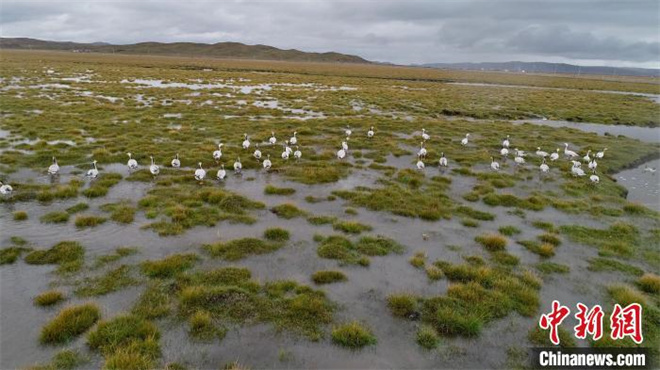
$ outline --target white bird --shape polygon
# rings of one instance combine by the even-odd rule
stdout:
[[[272,145],[276,144],[277,140],[275,136],[274,132],[271,132],[271,137],[269,139],[269,143]]]
[[[523,151],[518,149],[519,148],[514,148],[514,150],[516,154],[516,156],[521,157],[525,157],[526,155],[527,154]]]
[[[97,161],[95,160],[92,162],[93,168],[87,171],[86,176],[91,178],[94,179],[97,177],[98,177],[99,173],[97,166]]]
[[[269,170],[271,168],[272,164],[271,160],[270,159],[270,155],[267,155],[267,159],[263,161],[263,167],[265,170]]]
[[[255,144],[255,148],[256,148],[253,154],[254,158],[258,160],[260,160],[262,156],[262,154],[260,150],[259,149],[259,144]]]
[[[347,125],[345,131],[346,136],[349,137],[351,136],[352,132],[349,126],[350,125]]]
[[[593,173],[590,177],[590,181],[594,184],[598,184],[600,180],[599,178],[600,177],[596,175],[596,172],[594,168]]]
[[[441,157],[439,161],[439,165],[443,167],[447,167],[448,165],[448,161],[443,151],[441,154]]]
[[[514,160],[516,164],[517,165],[521,165],[525,163],[525,159],[521,156],[516,156],[514,159]]]
[[[135,170],[138,168],[138,164],[136,160],[132,158],[132,153],[127,153],[129,159],[127,163],[127,165],[129,169],[129,171],[131,170]]]
[[[654,174],[656,172],[656,168],[650,167],[647,166],[649,165],[645,165],[644,170],[643,168],[643,172],[648,173]]]
[[[220,169],[217,172],[217,179],[221,181],[224,180],[227,174],[225,169],[224,168],[224,164],[222,164]]]
[[[171,166],[174,168],[179,168],[181,164],[180,161],[178,152],[175,156],[175,157],[171,162]]]
[[[467,145],[469,141],[469,137],[470,135],[469,133],[461,140],[461,144],[463,145]]]
[[[294,158],[298,160],[301,159],[302,155],[301,151],[300,151],[298,146],[296,146],[296,151],[294,153]]]
[[[576,166],[575,163],[575,161],[571,170],[573,176],[578,176],[580,177],[585,176],[585,172],[581,168]]]
[[[574,167],[582,168],[581,167],[581,162],[573,160],[570,162],[572,162]]]
[[[555,153],[554,151],[550,156],[551,161],[555,161],[559,158],[559,154],[560,148],[557,148]]]
[[[244,134],[244,142],[243,140],[242,145],[243,149],[248,149],[250,146],[250,142],[247,134]]]
[[[568,149],[568,143],[564,143],[565,147],[564,152],[565,156],[568,157],[573,158],[578,157],[578,155],[577,153],[573,151]]]
[[[495,161],[493,157],[491,157],[491,166],[490,164],[492,170],[498,171],[500,167],[499,163]]]
[[[49,167],[48,169],[48,173],[53,176],[57,175],[60,169],[60,168],[55,157],[52,158],[52,163]]]
[[[539,167],[540,171],[544,173],[548,173],[550,168],[549,167],[546,162],[546,159],[544,158],[542,163]]]
[[[416,164],[417,169],[422,170],[425,168],[425,165],[423,161],[421,156],[418,156],[418,160]]]
[[[235,161],[233,166],[236,173],[240,173],[242,170],[242,165],[240,161],[240,157],[238,157],[236,161]]]
[[[373,138],[375,133],[374,131],[374,127],[372,126],[371,126],[369,131],[367,133],[367,137],[369,138]]]
[[[591,161],[591,157],[590,156],[591,150],[588,150],[587,154],[582,158],[583,162],[587,163]]]
[[[289,153],[288,146],[284,145],[284,149],[281,155],[281,158],[288,161],[290,153],[289,155]]]
[[[549,154],[546,152],[541,150],[541,147],[537,147],[536,155],[544,158],[548,156]]]
[[[609,148],[604,148],[603,151],[597,152],[595,155],[596,158],[601,159],[604,157],[605,151],[609,150],[607,149]]]
[[[200,161],[198,164],[199,168],[194,172],[194,178],[198,181],[203,181],[206,176],[206,171],[202,168],[202,164]]]
[[[348,147],[347,143],[349,139],[348,136],[345,141],[342,141],[341,146],[343,150],[347,152],[348,151]]]
[[[292,145],[296,145],[297,143],[297,136],[296,138],[297,132],[294,132],[292,137],[290,138],[289,143]]]
[[[594,170],[596,169],[598,165],[596,161],[596,159],[593,159],[590,163],[589,161],[588,167],[589,169]]]
[[[339,150],[336,155],[337,155],[337,158],[341,160],[342,159],[344,159],[346,155],[346,152],[343,148]]]
[[[509,148],[510,144],[510,143],[509,139],[510,135],[506,135],[508,136],[503,140],[502,145],[505,148]]]
[[[509,150],[505,147],[503,147],[500,152],[503,157],[507,157],[509,153]]]
[[[159,173],[159,166],[155,164],[155,162],[153,156],[151,156],[151,163],[150,168],[149,168],[152,175],[157,176]]]
[[[13,188],[9,185],[7,184],[3,184],[1,181],[0,183],[0,194],[5,195],[9,195],[13,192]]]
[[[430,135],[427,134],[425,129],[423,127],[422,129],[422,136],[423,140],[426,140],[424,141],[430,140]]]
[[[290,142],[286,141],[285,149],[290,156],[293,152],[293,151],[289,145],[289,143]]]
[[[418,153],[418,157],[425,158],[427,154],[427,151],[425,147],[424,146],[424,142],[420,142],[420,149]]]
[[[224,144],[223,143],[219,143],[218,145],[218,149],[217,150],[213,152],[213,157],[216,162],[220,160],[222,156],[222,148]]]

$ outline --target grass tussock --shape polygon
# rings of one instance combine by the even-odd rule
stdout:
[[[75,220],[75,226],[78,228],[91,228],[96,227],[106,222],[108,220],[104,217],[89,215],[78,215]]]
[[[83,246],[78,243],[70,241],[63,241],[46,250],[35,250],[26,255],[24,259],[26,263],[35,265],[50,264],[55,264],[59,265],[58,270],[59,273],[69,273],[79,271],[83,264],[85,251]]]
[[[337,221],[333,223],[333,230],[340,231],[349,234],[359,234],[363,232],[372,230],[372,226],[362,224],[358,222],[350,221]]]
[[[34,299],[34,304],[38,306],[45,307],[52,306],[65,300],[66,297],[64,293],[58,290],[49,290],[37,295]]]
[[[414,315],[418,312],[418,298],[410,294],[404,293],[402,294],[392,294],[387,297],[387,305],[393,315],[399,317],[408,318]]]
[[[264,189],[264,194],[269,195],[291,195],[295,193],[297,191],[293,188],[279,188],[269,184]]]
[[[284,246],[284,242],[275,242],[254,238],[244,238],[240,239],[237,239],[226,242],[221,242],[204,246],[204,248],[211,256],[223,259],[229,261],[234,261],[239,260],[251,255],[259,255],[273,252]]]
[[[497,251],[501,251],[505,249],[507,244],[507,239],[500,235],[494,234],[486,234],[484,235],[478,236],[474,239],[479,243],[486,249],[492,252]]]
[[[28,213],[25,211],[14,211],[12,214],[14,222],[15,221],[24,221],[28,219]]]
[[[570,267],[566,265],[561,264],[552,262],[546,262],[541,262],[535,265],[536,269],[545,274],[565,274],[570,272]]]
[[[112,319],[100,322],[94,331],[90,332],[87,337],[87,344],[91,350],[102,352],[106,359],[105,368],[120,369],[150,369],[154,367],[154,360],[160,356],[160,347],[159,343],[160,333],[157,327],[149,321],[134,315],[118,315]]]
[[[353,349],[360,349],[368,345],[376,344],[377,340],[368,327],[361,323],[356,321],[351,322],[339,325],[333,328],[331,334],[333,343],[337,344],[341,346]]]
[[[290,232],[287,230],[280,228],[270,228],[264,231],[264,238],[267,240],[274,242],[284,242],[289,240],[290,238]]]
[[[193,267],[200,258],[194,254],[174,254],[160,260],[143,262],[141,266],[142,273],[147,276],[153,278],[170,278],[184,271]]]
[[[32,249],[21,247],[9,247],[0,249],[0,265],[11,264],[15,263],[22,254],[31,250]]]
[[[111,213],[110,219],[118,223],[123,224],[129,224],[133,222],[135,217],[136,208],[124,202],[114,203],[107,204],[100,206],[101,210]]]
[[[511,226],[504,226],[499,228],[498,230],[500,234],[507,236],[511,236],[516,235],[521,233],[520,229],[514,226],[510,225]]]
[[[54,211],[52,212],[47,213],[40,217],[40,221],[43,223],[65,223],[69,220],[70,214],[64,211]]]
[[[318,271],[312,274],[312,280],[315,284],[319,285],[347,281],[348,279],[346,275],[340,271],[327,270],[322,271]]]
[[[43,344],[62,344],[70,341],[82,334],[90,328],[99,320],[101,316],[99,307],[95,304],[91,303],[88,303],[79,305],[67,307],[59,311],[57,315],[42,328],[39,341]]]
[[[418,344],[426,349],[430,350],[435,348],[440,343],[440,339],[436,331],[432,326],[424,324],[419,327],[416,336],[416,340]]]
[[[641,290],[647,293],[652,294],[660,294],[660,276],[652,273],[646,273],[639,278],[636,283]]]
[[[423,268],[425,265],[427,258],[427,257],[426,253],[422,251],[418,251],[409,259],[409,263],[416,268]]]
[[[404,249],[401,245],[390,239],[379,237],[361,237],[356,244],[343,236],[333,235],[335,236],[322,237],[318,238],[320,244],[317,250],[319,257],[338,260],[346,264],[357,264],[365,266],[369,266],[369,256],[384,256],[393,253],[402,253]]]
[[[82,280],[75,289],[74,292],[77,296],[84,297],[99,296],[114,292],[130,286],[137,285],[138,281],[131,276],[131,268],[125,264],[116,268],[108,271],[102,275],[93,277],[88,277]]]
[[[295,206],[295,205],[288,203],[282,204],[271,208],[271,212],[277,215],[278,217],[286,219],[291,219],[299,217],[302,217],[306,215],[306,213]]]

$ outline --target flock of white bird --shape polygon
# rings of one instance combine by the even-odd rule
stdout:
[[[596,184],[600,182],[600,177],[595,173],[598,165],[597,160],[604,158],[607,147],[601,151],[597,152],[591,158],[592,150],[587,151],[582,160],[593,173],[588,177],[592,183]],[[298,144],[297,131],[290,138],[284,142],[281,158],[287,161],[292,155],[297,161],[303,157]],[[569,143],[564,143],[564,156],[572,162],[571,173],[576,177],[582,177],[587,175],[582,168],[582,163],[578,160],[579,156],[575,151],[569,149]],[[553,162],[560,158],[560,147],[551,153],[545,152],[538,146],[535,155],[543,159],[538,169],[544,174],[549,173],[550,167],[547,162],[546,158]],[[426,130],[422,127],[420,147],[416,166],[420,171],[425,168],[424,160],[427,155],[426,142],[432,138]],[[348,144],[352,131],[350,126],[346,126],[344,133],[346,137],[341,143],[336,155],[339,160],[345,159],[349,149]],[[262,161],[262,153],[257,142],[252,156],[260,163],[267,172],[273,165],[269,155]],[[511,145],[510,135],[503,139],[500,154],[505,161],[509,157]],[[520,166],[525,164],[526,152],[513,147],[515,165]],[[201,182],[206,178],[207,172],[199,161],[198,168],[194,172],[194,178]],[[86,172],[86,177],[94,179],[100,176],[96,160],[93,160],[91,169]],[[47,171],[49,175],[54,176],[59,175],[60,169],[57,160],[54,156],[52,162]],[[139,167],[137,160],[132,157],[132,153],[127,153],[129,159],[127,163],[128,171],[136,171]],[[219,142],[217,150],[211,154],[216,163],[220,162],[223,156],[222,149],[225,144]],[[153,176],[159,176],[160,168],[151,155],[149,170]],[[0,182],[0,194],[7,195],[12,193],[13,189],[10,185]],[[248,135],[244,133],[244,139],[241,145],[244,150],[249,150],[252,144]],[[239,173],[243,170],[241,160],[239,156],[233,164],[234,173]],[[221,181],[228,175],[222,163],[220,168],[217,172],[216,178]],[[448,159],[443,151],[438,163],[441,168],[448,168]],[[180,168],[181,163],[178,152],[171,162],[171,168]],[[500,164],[491,156],[491,170],[500,171]],[[277,139],[273,131],[267,143],[272,146],[276,145]],[[372,125],[366,134],[368,139],[373,139],[376,135]],[[461,141],[462,146],[469,145],[469,132]],[[295,145],[295,151],[290,147]]]

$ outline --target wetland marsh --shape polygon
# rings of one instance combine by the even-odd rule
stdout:
[[[0,61],[0,180],[14,187],[11,195],[0,198],[0,368],[123,368],[220,368],[238,365],[250,368],[497,368],[526,366],[517,354],[538,343],[538,318],[556,299],[573,308],[577,302],[607,307],[633,296],[645,309],[645,346],[657,352],[660,341],[660,277],[659,176],[645,169],[658,167],[660,104],[648,97],[660,94],[658,81],[438,71],[415,68],[3,51]],[[566,143],[581,156],[608,148],[598,165],[599,184],[571,175],[571,163],[562,155],[541,175],[537,147],[551,154]],[[500,156],[501,142],[509,134],[512,147],[528,152],[523,166]],[[282,144],[296,132],[302,159],[281,160]],[[422,172],[415,167],[423,127],[430,136]],[[269,172],[253,157],[254,145],[273,161]],[[46,173],[54,155],[61,168],[57,177]],[[100,176],[91,180],[84,175],[97,160]],[[197,182],[193,175],[200,161],[208,176]],[[344,160],[335,157],[344,139],[350,147]],[[161,168],[157,177],[149,173],[150,155]],[[129,151],[140,167],[132,172],[126,165]],[[215,180],[221,165],[229,172],[223,181]],[[243,171],[234,174],[233,163],[240,157]],[[250,150],[241,148],[245,133],[250,136]],[[442,152],[448,159],[448,167],[437,166]],[[491,171],[491,156],[500,163],[500,171]],[[211,155],[223,143],[220,161]],[[169,165],[178,153],[180,169]],[[575,341],[574,346],[591,346],[591,341]],[[632,346],[632,341],[618,341],[615,345]],[[277,144],[268,143],[273,131]],[[470,132],[469,144],[460,142]],[[366,137],[372,125],[376,135]]]

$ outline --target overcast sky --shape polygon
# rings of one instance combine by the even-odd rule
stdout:
[[[0,34],[4,37],[28,37],[59,41],[127,43],[146,41],[187,41],[211,43],[229,41],[321,52],[332,51],[359,55],[370,60],[402,63],[508,61],[512,60],[566,62],[580,64],[650,67],[660,68],[660,0],[609,1],[605,0],[473,0],[383,1],[375,0],[219,1],[150,1],[84,0],[66,1],[0,0]]]

